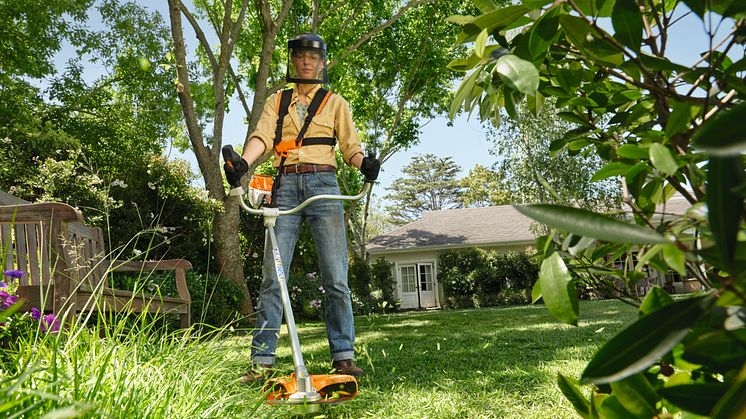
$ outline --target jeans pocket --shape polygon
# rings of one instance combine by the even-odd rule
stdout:
[[[323,186],[327,186],[338,187],[336,176],[336,172],[331,171],[327,172],[319,172],[315,173],[315,177],[319,182]]]

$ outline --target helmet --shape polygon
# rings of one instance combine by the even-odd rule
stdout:
[[[286,77],[287,82],[307,84],[328,84],[326,56],[326,45],[324,41],[320,36],[310,33],[303,33],[293,38],[288,41],[288,61]]]

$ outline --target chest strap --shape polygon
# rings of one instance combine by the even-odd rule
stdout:
[[[274,148],[281,158],[271,192],[272,200],[270,206],[277,207],[277,192],[279,188],[282,171],[290,150],[296,149],[302,146],[317,145],[329,145],[333,147],[336,143],[336,139],[329,137],[315,137],[304,139],[305,134],[314,116],[321,112],[332,93],[320,87],[315,94],[307,110],[307,114],[303,124],[295,140],[289,140],[283,141],[282,136],[283,125],[285,116],[287,115],[292,96],[292,89],[284,89],[278,99],[277,110],[278,116],[274,144]]]
[[[292,97],[292,89],[283,90],[278,99],[277,111],[278,117],[274,142],[274,148],[283,160],[281,160],[281,166],[287,156],[289,151],[303,146],[314,145],[325,145],[334,146],[336,143],[336,139],[331,137],[315,137],[304,139],[305,134],[314,116],[320,113],[326,103],[331,95],[331,92],[319,87],[308,107],[306,116],[303,124],[295,140],[296,141],[288,140],[283,141],[282,136],[282,131],[284,119],[288,112],[289,105]]]

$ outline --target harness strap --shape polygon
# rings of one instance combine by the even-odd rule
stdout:
[[[282,131],[284,119],[288,113],[288,109],[292,98],[292,89],[283,90],[278,99],[277,109],[278,117],[274,142],[274,147],[281,158],[272,190],[272,201],[271,206],[277,206],[276,198],[279,187],[281,173],[290,150],[303,146],[314,145],[329,145],[333,147],[336,143],[336,138],[326,137],[313,137],[304,140],[304,136],[314,116],[321,111],[331,95],[331,92],[319,87],[307,109],[307,114],[303,125],[294,141],[282,141]]]
[[[292,98],[292,89],[285,89],[278,97],[277,107],[276,110],[278,114],[274,144],[276,147],[282,139],[282,132],[284,117],[287,115],[290,102]]]

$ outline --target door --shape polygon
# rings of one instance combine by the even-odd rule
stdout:
[[[401,265],[399,269],[400,284],[401,308],[405,309],[410,308],[418,308],[418,295],[417,290],[416,265]]]
[[[434,263],[416,263],[416,264],[399,265],[399,279],[400,287],[401,308],[405,309],[410,308],[428,308],[437,306],[436,299],[434,272]]]

